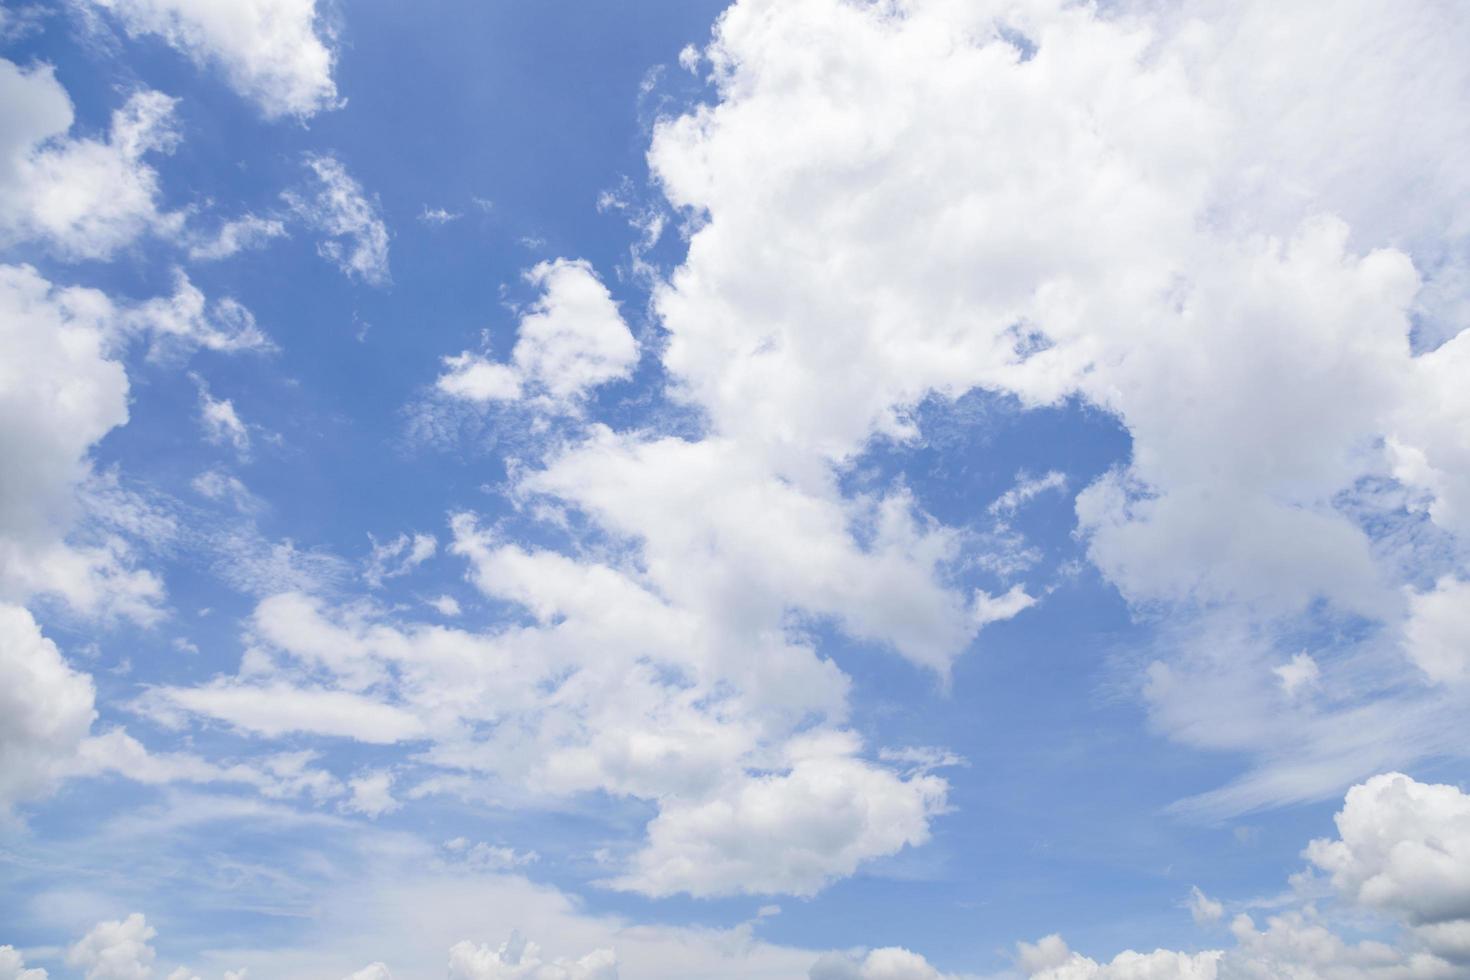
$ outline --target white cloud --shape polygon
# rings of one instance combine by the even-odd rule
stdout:
[[[652,980],[790,980],[803,976],[820,955],[816,951],[776,945],[753,935],[748,925],[730,929],[669,925],[589,912],[577,897],[514,875],[463,868],[432,871],[433,855],[397,840],[391,846],[375,838],[358,842],[351,852],[359,864],[333,876],[330,889],[313,893],[313,914],[319,926],[303,944],[245,952],[231,950],[202,954],[202,964],[216,971],[245,965],[252,975],[281,980],[317,980],[346,973],[345,964],[360,963],[372,955],[403,977],[444,977],[448,950],[458,951],[456,980],[480,980],[473,968],[490,969],[489,977],[518,977],[524,980],[600,980],[612,976]],[[538,940],[538,945],[499,942],[505,930],[513,927]],[[363,936],[373,937],[372,952],[364,952]],[[614,968],[617,974],[594,972]]]
[[[334,264],[347,276],[357,278],[370,285],[385,286],[390,282],[388,246],[389,232],[380,214],[376,199],[369,200],[361,186],[346,170],[342,163],[331,155],[307,154],[304,162],[315,178],[307,190],[286,192],[282,197],[299,218],[311,228],[325,236],[318,244],[318,254]]]
[[[107,139],[67,138],[74,117],[71,102],[48,64],[25,70],[5,59],[0,61],[0,163],[0,242],[42,241],[65,259],[107,258],[150,230],[172,235],[179,228],[180,216],[158,211],[158,175],[143,159],[152,152],[170,152],[178,139],[173,126],[174,100],[155,91],[136,92],[113,114]]]
[[[906,779],[854,757],[859,745],[847,734],[794,739],[787,747],[788,771],[742,777],[710,799],[691,803],[666,802],[648,828],[649,844],[635,856],[633,869],[612,884],[656,896],[686,892],[698,896],[738,892],[813,895],[834,879],[852,874],[863,861],[927,842],[929,818],[944,810],[947,784],[936,776],[918,775]]]
[[[809,980],[966,980],[962,976],[941,973],[921,955],[900,947],[887,947],[866,951],[864,955],[836,953],[826,954],[813,965],[808,974]]]
[[[1305,853],[1311,862],[1329,874],[1333,885],[1351,900],[1363,906],[1400,917],[1415,929],[1430,948],[1458,958],[1470,958],[1470,796],[1453,786],[1423,784],[1399,773],[1379,775],[1349,790],[1342,811],[1335,817],[1340,839],[1312,841]]]
[[[66,542],[83,509],[77,490],[90,476],[89,450],[101,437],[128,420],[128,380],[121,363],[114,359],[117,337],[114,308],[104,295],[93,290],[56,288],[28,266],[0,266],[0,456],[28,461],[24,467],[13,467],[0,489],[0,600],[24,601],[39,592],[58,595],[84,614],[121,614],[144,622],[157,619],[161,585],[151,574],[131,567],[127,545],[114,535],[81,545]]]
[[[1278,678],[1282,689],[1288,697],[1295,697],[1299,691],[1315,686],[1319,683],[1321,674],[1319,666],[1314,658],[1304,652],[1298,652],[1286,663],[1271,669]]]
[[[509,940],[495,948],[485,945],[477,946],[467,941],[456,944],[449,952],[449,980],[618,980],[617,957],[611,949],[596,950],[576,960],[560,959],[550,962],[543,962],[540,949],[535,943],[523,940],[514,934]]]
[[[660,593],[734,631],[742,618],[765,629],[780,629],[783,615],[793,609],[837,619],[848,635],[892,646],[911,661],[944,672],[980,628],[960,594],[944,584],[946,566],[955,558],[960,543],[956,535],[926,520],[902,489],[880,499],[843,500],[829,471],[819,468],[800,481],[784,478],[735,441],[712,437],[696,442],[672,438],[646,440],[594,427],[589,439],[552,458],[543,471],[526,473],[521,491],[546,495],[582,509],[607,531],[640,544],[649,577]]]
[[[1421,593],[1410,593],[1410,610],[1405,632],[1405,643],[1409,657],[1431,680],[1445,682],[1463,680],[1470,671],[1470,582],[1451,576],[1443,576],[1433,588]]]
[[[68,950],[66,960],[68,966],[85,970],[86,980],[151,980],[156,953],[149,943],[157,934],[141,913],[133,913],[123,920],[100,922]]]
[[[991,503],[987,510],[993,514],[1010,515],[1038,496],[1049,491],[1064,489],[1067,485],[1067,480],[1064,474],[1058,471],[1050,471],[1043,476],[1032,478],[1022,474],[1018,475],[1016,484]]]
[[[1131,950],[1118,954],[1111,962],[1101,963],[1067,949],[1057,936],[1049,936],[1034,947],[1024,943],[1019,945],[1018,960],[1030,969],[1027,975],[1034,980],[1216,980],[1220,952],[1211,951],[1192,955],[1166,950],[1156,950],[1150,953],[1139,953]]]
[[[246,460],[250,457],[251,439],[248,428],[240,418],[231,399],[214,399],[202,378],[195,375],[195,382],[199,389],[200,411],[200,421],[207,439],[213,444],[231,446],[240,459]]]
[[[446,371],[435,381],[438,390],[449,396],[473,402],[514,401],[520,398],[522,390],[521,378],[512,366],[491,361],[477,354],[467,351],[457,355],[447,356],[442,360]]]
[[[489,871],[500,871],[511,870],[535,863],[540,859],[536,852],[522,852],[510,847],[479,842],[472,843],[468,839],[461,837],[446,842],[444,846],[446,851],[458,857],[466,866]]]
[[[0,980],[47,980],[47,971],[40,968],[27,968],[20,953],[11,946],[7,945],[0,945]]]
[[[172,533],[172,523],[117,487],[115,477],[93,473],[90,451],[105,435],[128,421],[129,380],[122,361],[127,345],[145,339],[153,352],[186,350],[202,346],[227,351],[267,345],[242,307],[223,300],[207,316],[205,298],[180,274],[175,296],[120,307],[98,290],[55,287],[29,266],[0,266],[0,455],[28,461],[9,475],[0,488],[0,601],[26,602],[35,595],[55,595],[86,616],[124,616],[146,624],[161,617],[162,584],[155,575],[134,566],[134,543],[155,544]]]
[[[349,780],[348,785],[352,795],[341,805],[345,811],[360,813],[373,819],[401,808],[402,804],[394,798],[391,791],[394,781],[393,773],[383,770],[364,773]]]
[[[1470,139],[1462,111],[1470,17],[1434,2],[1285,9],[1273,2],[1094,5],[740,0],[721,19],[706,51],[719,100],[658,124],[648,159],[667,197],[688,219],[688,258],[656,291],[654,309],[668,335],[663,360],[677,394],[704,413],[713,431],[788,477],[816,459],[851,461],[877,436],[914,437],[913,406],[929,395],[954,398],[977,387],[1014,396],[1024,408],[1079,399],[1113,414],[1132,437],[1130,462],[1085,488],[1076,501],[1078,528],[1094,563],[1134,606],[1233,629],[1218,645],[1249,636],[1250,656],[1206,661],[1221,697],[1239,698],[1191,722],[1183,705],[1150,701],[1164,732],[1252,753],[1255,805],[1332,792],[1383,762],[1428,752],[1449,706],[1404,694],[1400,668],[1386,649],[1313,650],[1325,691],[1247,741],[1237,731],[1282,698],[1273,646],[1310,608],[1398,627],[1419,560],[1445,565],[1445,551],[1413,553],[1415,520],[1463,535],[1470,494],[1462,336],[1422,354],[1409,341],[1437,344],[1463,326],[1443,303],[1470,260],[1470,176],[1442,161],[1464,158]],[[1332,744],[1377,694],[1410,702],[1378,752],[1358,755]],[[1160,652],[1176,683],[1150,685],[1151,694],[1182,698],[1200,676],[1186,648]],[[1330,681],[1329,653],[1359,657],[1352,691]],[[1392,473],[1403,485],[1396,501],[1372,489]],[[1403,488],[1421,496],[1423,517],[1400,509]],[[1285,38],[1328,38],[1304,53]]]
[[[1224,914],[1224,908],[1222,903],[1211,898],[1194,885],[1191,889],[1187,904],[1192,917],[1197,925],[1208,925],[1220,921]]]
[[[386,744],[418,738],[424,734],[423,722],[399,708],[346,692],[277,684],[241,684],[220,681],[195,688],[160,687],[153,690],[139,702],[139,709],[164,724],[181,722],[179,712],[187,712],[221,721],[241,730],[273,738],[296,731],[350,738],[370,744]]]
[[[391,541],[381,544],[369,535],[372,546],[362,577],[372,588],[379,588],[385,580],[406,575],[435,555],[438,545],[437,538],[431,534],[415,532],[411,537],[407,534],[400,534]]]
[[[380,962],[375,962],[343,978],[343,980],[392,980],[392,973],[386,965]]]
[[[189,247],[189,257],[197,261],[212,261],[230,257],[244,250],[264,247],[270,240],[288,235],[283,221],[276,218],[264,218],[248,213],[241,217],[223,222],[215,234],[209,238],[199,237]]]
[[[447,617],[456,617],[461,615],[462,610],[459,602],[454,597],[447,595],[442,595],[425,601],[428,605],[441,615]]]
[[[1327,876],[1344,908],[1324,914],[1313,901],[1324,897],[1309,876],[1296,876],[1297,895],[1288,899],[1295,906],[1270,917],[1261,929],[1249,915],[1237,915],[1229,925],[1235,944],[1227,949],[1188,953],[1160,949],[1148,954],[1126,951],[1105,964],[1071,951],[1058,935],[1018,946],[1017,965],[1033,980],[1424,980],[1452,980],[1463,976],[1470,959],[1470,797],[1453,786],[1422,784],[1400,773],[1378,775],[1350,789],[1336,821],[1340,838],[1312,840],[1303,854]],[[1223,905],[1194,887],[1189,903],[1197,923],[1210,924],[1223,917]],[[1404,934],[1392,936],[1363,912],[1406,926]],[[1366,927],[1385,938],[1345,939],[1343,933]]]
[[[266,117],[293,116],[303,118],[341,105],[331,74],[335,59],[331,33],[325,31],[314,0],[92,0],[118,17],[130,35],[155,34],[199,65],[219,65],[230,85],[240,94],[256,102]]]
[[[997,596],[978,591],[974,598],[973,609],[973,616],[976,623],[982,626],[990,623],[1008,620],[1036,604],[1038,600],[1027,593],[1021,585],[1015,585],[1004,594]]]
[[[437,380],[437,387],[444,394],[474,402],[515,401],[529,388],[539,406],[570,413],[593,388],[629,376],[639,357],[637,344],[606,287],[598,279],[590,264],[582,260],[559,259],[538,264],[525,275],[528,282],[541,289],[541,296],[520,319],[517,340],[509,363],[498,363],[468,351],[443,360],[448,370]]]
[[[44,794],[54,785],[72,762],[90,731],[95,714],[91,679],[70,669],[53,642],[44,637],[31,615],[21,607],[0,603],[0,814],[14,803]]]
[[[155,357],[171,357],[201,349],[229,353],[243,351],[265,352],[274,349],[274,345],[258,327],[252,312],[228,296],[209,304],[204,295],[180,268],[174,271],[175,291],[172,296],[154,298],[128,308],[123,315],[123,328],[148,336],[151,346],[150,353]]]
[[[251,492],[240,479],[219,469],[210,469],[199,474],[190,483],[191,488],[197,493],[210,500],[230,502],[238,512],[248,514],[261,510],[264,506],[263,502]]]
[[[443,208],[430,209],[425,204],[417,219],[426,224],[437,225],[443,225],[457,220],[462,217],[462,213],[449,211]]]
[[[484,634],[392,621],[366,606],[335,608],[301,595],[272,596],[258,607],[241,673],[199,687],[156,687],[138,706],[163,723],[181,724],[188,715],[217,719],[268,738],[295,731],[384,743],[425,737],[431,746],[413,760],[427,793],[441,790],[433,773],[462,774],[552,799],[596,790],[653,801],[659,807],[644,846],[619,872],[618,886],[656,894],[791,891],[809,894],[868,860],[926,840],[929,818],[942,810],[947,784],[921,767],[905,776],[863,758],[860,739],[839,729],[847,679],[807,648],[749,621],[739,632],[667,602],[621,570],[500,544],[466,517],[455,520],[453,551],[470,561],[474,582],[495,598],[523,606],[535,622]],[[774,815],[763,848],[751,850],[746,833],[763,815]],[[824,717],[830,726],[796,737],[795,732]]]

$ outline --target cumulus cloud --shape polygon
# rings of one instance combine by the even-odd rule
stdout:
[[[458,617],[462,612],[461,605],[452,595],[441,595],[424,601],[441,615],[447,617]]]
[[[612,298],[587,261],[560,259],[538,264],[526,274],[526,281],[542,290],[540,298],[520,317],[517,341],[508,363],[496,362],[469,351],[444,359],[446,370],[435,383],[440,393],[477,403],[518,400],[529,393],[537,405],[554,410],[572,411],[591,390],[606,383],[628,377],[638,360],[640,350]]]
[[[1456,51],[1470,39],[1470,17],[1441,3],[1349,4],[1333,11],[1205,0],[1183,6],[1026,3],[852,5],[832,0],[739,0],[724,14],[704,52],[719,98],[656,126],[649,165],[690,229],[687,258],[654,292],[674,393],[702,411],[714,431],[790,474],[799,459],[853,460],[877,437],[913,439],[916,403],[982,389],[1015,397],[1024,408],[1080,399],[1117,417],[1132,438],[1131,459],[1080,492],[1076,526],[1093,562],[1137,609],[1168,609],[1219,648],[1249,643],[1250,656],[1161,651],[1176,682],[1147,687],[1163,732],[1253,753],[1260,767],[1250,788],[1211,801],[1218,810],[1333,792],[1386,760],[1330,744],[1365,701],[1403,691],[1403,673],[1385,650],[1312,651],[1327,697],[1313,700],[1293,684],[1300,707],[1250,740],[1225,709],[1190,722],[1190,691],[1210,690],[1255,719],[1286,693],[1269,671],[1283,659],[1273,644],[1313,609],[1399,628],[1420,560],[1447,573],[1445,552],[1414,551],[1412,528],[1462,535],[1467,454],[1463,321],[1446,306],[1470,256],[1465,169],[1442,167],[1470,147],[1461,105],[1470,76]],[[1384,750],[1398,760],[1425,752],[1449,706],[1410,694]],[[1351,690],[1329,677],[1326,653],[1361,657]],[[1255,107],[1285,97],[1292,111],[1262,115]],[[1284,38],[1332,38],[1304,53]],[[1415,107],[1406,138],[1403,105]]]
[[[857,741],[846,733],[795,739],[786,747],[789,768],[777,774],[745,776],[707,801],[666,803],[648,828],[648,845],[636,855],[633,869],[612,884],[656,896],[686,892],[698,896],[738,892],[813,895],[832,880],[852,874],[863,861],[927,842],[930,816],[943,810],[948,786],[939,776],[917,775],[906,779],[856,758]]]
[[[386,964],[379,962],[375,962],[343,978],[343,980],[392,980],[392,974]]]
[[[153,90],[134,93],[113,115],[106,139],[66,137],[74,118],[71,101],[47,64],[24,69],[5,59],[0,61],[0,159],[0,243],[38,241],[66,259],[104,259],[148,232],[171,234],[179,230],[180,216],[159,211],[157,172],[144,160],[150,153],[171,151],[178,140],[173,124],[174,100]]]
[[[93,685],[89,677],[71,670],[54,643],[43,635],[29,612],[18,606],[0,603],[0,763],[0,813],[16,802],[44,794],[67,771],[89,734],[95,715]]]
[[[374,286],[385,286],[390,282],[389,259],[389,232],[380,214],[376,198],[369,199],[359,182],[350,175],[343,164],[332,155],[308,154],[304,163],[314,176],[305,189],[287,191],[282,197],[299,219],[325,237],[318,244],[318,254],[335,265],[346,275]]]
[[[510,939],[497,947],[461,942],[450,949],[449,976],[452,980],[618,980],[617,957],[611,949],[599,949],[574,960],[562,959],[546,962],[542,960],[540,947],[513,934]]]
[[[1343,809],[1335,818],[1340,838],[1315,840],[1306,848],[1307,859],[1330,876],[1332,885],[1357,904],[1401,918],[1412,927],[1430,949],[1456,959],[1470,960],[1470,796],[1453,786],[1419,783],[1403,774],[1381,774],[1348,791]]]
[[[332,75],[336,54],[331,33],[311,0],[91,0],[114,15],[130,35],[156,35],[198,64],[220,67],[232,89],[255,102],[267,118],[289,116],[304,118],[341,105]]]
[[[809,971],[809,980],[946,980],[946,976],[933,967],[923,956],[899,947],[887,947],[871,950],[860,956],[838,953],[823,955]]]
[[[98,440],[128,420],[128,380],[122,364],[115,358],[118,342],[116,310],[103,294],[92,290],[56,288],[29,266],[0,266],[0,413],[0,448],[6,458],[27,460],[25,467],[13,467],[0,489],[0,599],[23,601],[40,592],[58,595],[80,611],[91,614],[118,613],[146,622],[155,618],[162,585],[149,573],[132,567],[127,546],[121,539],[110,535],[82,545],[66,542],[83,509],[77,490],[92,475],[88,452]]]
[[[134,913],[122,920],[100,922],[66,952],[67,966],[85,970],[86,980],[151,980],[156,952],[149,943],[158,934],[141,913]]]
[[[1391,772],[1350,788],[1336,820],[1339,838],[1312,840],[1303,854],[1325,875],[1347,914],[1328,915],[1307,899],[1317,893],[1296,896],[1293,907],[1269,917],[1262,929],[1249,914],[1236,915],[1229,927],[1235,944],[1227,949],[1188,953],[1162,949],[1147,953],[1127,951],[1104,963],[1075,952],[1057,935],[1017,946],[1016,964],[1033,980],[1361,980],[1450,980],[1463,976],[1470,961],[1470,796],[1453,786],[1425,784]],[[1361,913],[1379,916],[1406,929],[1403,935],[1351,940],[1343,935],[1362,927]],[[1223,905],[1194,888],[1189,903],[1197,923],[1211,924],[1223,917]],[[1310,879],[1297,878],[1298,885],[1311,885]]]
[[[410,796],[449,790],[433,773],[489,779],[549,799],[596,791],[652,801],[659,808],[644,845],[614,876],[616,886],[648,893],[813,892],[872,858],[924,842],[929,820],[943,809],[948,784],[924,767],[903,775],[864,757],[861,740],[844,728],[846,677],[781,630],[779,605],[770,626],[749,618],[714,619],[660,595],[632,571],[501,543],[466,515],[454,520],[452,552],[469,562],[473,582],[491,597],[523,607],[531,621],[482,633],[399,621],[364,606],[336,606],[297,593],[270,597],[256,608],[249,651],[237,676],[193,687],[157,686],[138,706],[164,724],[182,724],[190,717],[213,719],[268,737],[301,731],[383,744],[426,738],[430,747],[416,756],[420,790],[401,772]],[[750,846],[758,827],[764,845]]]
[[[0,748],[0,815],[16,805],[45,796],[65,778],[114,773],[142,784],[197,783],[230,783],[252,787],[268,796],[325,798],[338,795],[340,789],[330,774],[312,766],[312,753],[288,753],[254,759],[248,764],[217,765],[186,753],[152,753],[120,728],[94,735],[95,687],[91,678],[70,666],[53,641],[44,636],[31,614],[22,607],[0,602]]]
[[[39,968],[27,968],[21,954],[11,946],[4,945],[0,947],[0,980],[47,980],[47,971]]]
[[[1439,579],[1433,588],[1423,592],[1410,594],[1410,609],[1404,637],[1408,656],[1433,681],[1450,682],[1463,680],[1470,671],[1470,582],[1448,574]]]
[[[1050,936],[1034,945],[1023,943],[1018,946],[1018,959],[1033,980],[1216,980],[1220,952],[1212,951],[1193,955],[1166,950],[1156,950],[1148,954],[1125,950],[1108,963],[1101,963],[1069,950],[1058,936]]]
[[[394,778],[393,773],[383,770],[364,773],[349,780],[350,797],[343,803],[343,809],[362,814],[373,819],[400,808],[402,804],[391,794]]]

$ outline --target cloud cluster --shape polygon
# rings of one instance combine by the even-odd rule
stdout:
[[[1147,687],[1161,729],[1187,741],[1254,753],[1258,772],[1207,803],[1214,813],[1281,801],[1283,784],[1317,797],[1378,766],[1437,750],[1433,724],[1400,726],[1377,759],[1331,751],[1331,737],[1364,702],[1400,695],[1420,720],[1449,712],[1444,694],[1410,688],[1398,642],[1412,601],[1420,630],[1409,651],[1440,670],[1433,601],[1416,602],[1425,572],[1465,580],[1460,497],[1467,458],[1460,307],[1470,242],[1464,169],[1442,166],[1470,153],[1470,131],[1459,109],[1470,82],[1458,50],[1470,37],[1464,10],[1425,0],[1384,8],[1354,2],[1332,12],[1259,3],[1073,5],[1052,0],[978,3],[739,0],[723,14],[705,51],[719,98],[657,126],[648,160],[668,200],[689,219],[688,257],[654,293],[675,393],[707,415],[714,430],[788,475],[814,456],[840,463],[859,457],[874,437],[915,438],[914,406],[928,396],[953,398],[980,387],[1033,407],[1080,399],[1114,415],[1132,436],[1131,458],[1078,495],[1077,526],[1093,562],[1137,609],[1168,609],[1180,632],[1229,654],[1166,650],[1158,669],[1174,679]],[[1288,718],[1301,752],[1281,752],[1280,724],[1230,726],[1230,718],[1280,713],[1279,641],[1308,616],[1376,622],[1390,638],[1371,650],[1325,648],[1319,697],[1300,698]],[[1301,52],[1284,38],[1332,38]],[[1291,111],[1261,114],[1267,91]],[[1199,702],[1234,697],[1223,711]],[[1357,658],[1337,676],[1333,659]]]
[[[814,892],[834,877],[850,874],[861,861],[927,840],[929,817],[943,809],[947,785],[923,767],[907,776],[863,758],[861,739],[843,727],[846,680],[836,668],[774,626],[714,620],[661,595],[631,569],[577,562],[556,553],[505,545],[465,514],[454,521],[450,551],[468,561],[473,581],[491,598],[521,606],[531,621],[482,633],[394,620],[369,607],[335,607],[303,594],[277,594],[258,604],[240,672],[202,685],[155,687],[137,706],[163,724],[182,725],[192,718],[212,719],[265,739],[295,732],[381,744],[428,744],[417,755],[417,784],[402,782],[410,798],[444,791],[551,799],[595,791],[653,801],[659,807],[643,848],[611,879],[615,886],[649,893]],[[375,813],[388,809],[386,776],[380,775],[357,809]]]
[[[444,358],[445,371],[436,382],[437,389],[447,396],[476,403],[517,401],[529,396],[537,407],[571,413],[593,388],[628,377],[638,360],[640,350],[611,296],[587,261],[559,259],[534,266],[524,278],[542,291],[540,298],[520,317],[517,340],[508,363],[497,362],[470,351]]]
[[[331,33],[326,31],[314,0],[91,0],[117,18],[130,35],[155,35],[199,64],[220,67],[232,89],[255,102],[267,118],[286,116],[303,118],[341,105],[332,75],[336,54]]]
[[[543,963],[539,947],[535,943],[525,941],[517,935],[498,947],[461,942],[450,949],[449,974],[451,980],[618,980],[617,956],[609,949],[596,950],[574,961],[565,958]]]
[[[148,232],[174,233],[181,224],[181,215],[159,211],[158,173],[145,161],[148,154],[172,151],[178,138],[173,121],[174,100],[156,91],[137,91],[113,114],[107,138],[68,137],[74,118],[71,100],[47,64],[24,69],[0,58],[0,181],[0,244],[37,241],[66,259],[106,259]]]
[[[1237,914],[1229,925],[1234,947],[1195,953],[1158,949],[1150,953],[1127,951],[1104,963],[1072,951],[1058,935],[1018,945],[1017,964],[1033,980],[1381,980],[1450,980],[1464,976],[1470,965],[1470,796],[1455,787],[1421,783],[1401,773],[1381,774],[1351,788],[1336,819],[1339,838],[1313,840],[1303,852],[1314,867],[1327,874],[1333,891],[1349,913],[1333,917],[1318,910],[1312,901],[1269,917],[1263,929],[1248,914]],[[1342,934],[1361,924],[1361,913],[1380,916],[1406,930],[1396,941],[1371,937],[1352,942]],[[1222,917],[1223,904],[1208,899],[1196,887],[1190,901],[1197,922],[1205,925]]]
[[[1309,861],[1328,874],[1334,887],[1357,904],[1404,920],[1431,951],[1451,959],[1470,964],[1470,796],[1453,786],[1424,784],[1397,773],[1377,776],[1349,790],[1343,810],[1336,817],[1339,839],[1313,841],[1305,851]]]

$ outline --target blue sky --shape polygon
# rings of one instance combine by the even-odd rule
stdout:
[[[770,977],[819,980],[1389,978],[1470,977],[1470,804],[1464,719],[1470,685],[1470,122],[1469,18],[1452,4],[1109,3],[784,0],[396,4],[323,0],[69,0],[0,10],[0,980]]]

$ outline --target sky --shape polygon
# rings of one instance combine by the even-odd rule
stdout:
[[[1470,8],[1457,0],[621,0],[39,0],[0,5],[0,980],[1435,980],[1470,977],[1470,494]]]

